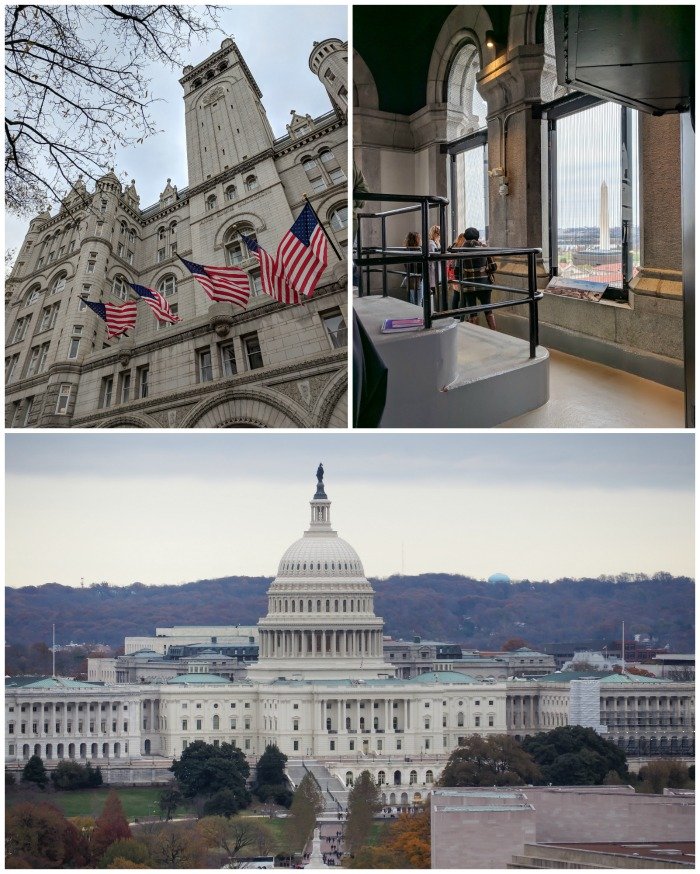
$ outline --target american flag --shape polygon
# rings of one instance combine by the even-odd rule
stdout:
[[[259,245],[255,239],[241,234],[241,237],[246,245],[256,256],[260,265],[262,291],[282,303],[289,304],[299,304],[302,297],[295,291],[290,286],[286,281],[278,261]]]
[[[244,308],[247,307],[250,293],[250,283],[248,274],[240,268],[229,266],[206,266],[195,263],[178,256],[189,271],[202,286],[205,292],[211,300],[221,302],[232,302]]]
[[[135,327],[137,316],[137,301],[131,301],[118,305],[108,303],[92,302],[84,299],[84,303],[106,322],[108,340],[125,333]]]
[[[282,239],[277,249],[277,261],[289,285],[297,292],[308,296],[312,295],[328,263],[328,247],[326,237],[310,204],[307,202],[291,228]]]
[[[174,324],[182,319],[173,313],[165,297],[159,292],[153,289],[139,285],[128,283],[131,287],[148,305],[159,322],[168,322]]]

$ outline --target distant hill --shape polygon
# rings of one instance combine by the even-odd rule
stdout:
[[[661,573],[651,578],[627,575],[611,578],[487,584],[467,577],[444,574],[393,577],[371,581],[376,593],[375,610],[385,620],[385,632],[395,637],[418,636],[485,648],[497,648],[511,637],[523,637],[532,647],[546,642],[619,638],[621,621],[625,619],[627,636],[646,632],[658,639],[660,647],[669,644],[673,651],[694,651],[694,581]],[[56,622],[58,643],[96,641],[115,646],[123,645],[124,636],[151,635],[157,625],[253,624],[267,612],[266,591],[272,578],[234,576],[170,586],[148,586],[138,583],[122,588],[100,583],[81,590],[55,584],[6,590],[6,640],[9,644],[51,640],[51,623]]]

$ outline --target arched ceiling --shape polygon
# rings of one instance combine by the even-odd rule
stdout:
[[[422,108],[426,101],[426,83],[432,52],[440,30],[455,6],[357,6],[353,6],[353,32],[354,46],[371,71],[377,87],[380,111],[409,115]],[[493,24],[494,34],[498,43],[506,46],[511,6],[484,6]]]

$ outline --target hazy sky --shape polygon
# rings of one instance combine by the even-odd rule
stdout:
[[[405,574],[442,570],[484,578],[497,570],[517,578],[548,579],[623,572],[694,574],[693,522],[693,437],[685,434],[305,434],[242,434],[224,431],[204,434],[8,434],[6,438],[7,585],[18,586],[56,582],[71,586],[105,580],[116,585],[175,583],[234,574],[274,576],[281,554],[307,527],[317,464],[323,460],[335,529],[358,550],[369,576],[385,576],[401,570],[403,548]]]
[[[222,29],[234,39],[263,94],[263,104],[276,136],[284,136],[292,108],[301,114],[321,115],[332,108],[325,89],[307,66],[313,43],[331,37],[347,38],[347,5],[330,6],[221,6],[220,19]],[[163,101],[153,105],[152,115],[157,127],[164,132],[146,140],[144,144],[118,153],[116,172],[127,171],[129,180],[134,177],[143,208],[156,202],[169,176],[179,189],[187,186],[183,92],[179,80],[183,69],[167,69],[156,64],[146,68],[146,77],[151,79],[153,95]],[[222,35],[218,33],[207,42],[195,42],[189,52],[183,55],[183,65],[201,63],[207,56],[220,48]],[[6,250],[20,245],[28,228],[28,220],[6,217]]]

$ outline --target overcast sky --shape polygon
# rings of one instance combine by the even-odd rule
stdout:
[[[317,465],[323,460],[335,529],[358,550],[368,576],[384,576],[401,571],[402,549],[405,574],[440,571],[486,577],[496,571],[533,580],[627,572],[694,574],[693,527],[693,437],[685,434],[334,434],[242,434],[226,431],[204,434],[8,434],[6,438],[7,585],[18,586],[56,582],[71,586],[105,580],[115,585],[176,583],[235,574],[274,576],[282,552],[307,528]]]
[[[223,30],[234,39],[263,94],[263,104],[276,136],[285,136],[291,110],[316,117],[332,109],[325,89],[309,68],[308,59],[315,42],[331,37],[347,38],[347,5],[330,6],[220,6],[220,20]],[[119,176],[124,170],[130,179],[134,177],[143,208],[156,202],[169,176],[179,189],[187,186],[183,92],[178,80],[182,74],[182,68],[173,70],[153,65],[146,69],[146,78],[151,79],[153,95],[161,101],[153,106],[152,114],[157,127],[164,132],[148,139],[144,144],[118,153],[116,171]],[[196,65],[221,47],[222,35],[218,33],[207,42],[194,43],[189,53],[183,56],[183,65]],[[29,220],[6,217],[6,250],[22,244]]]

